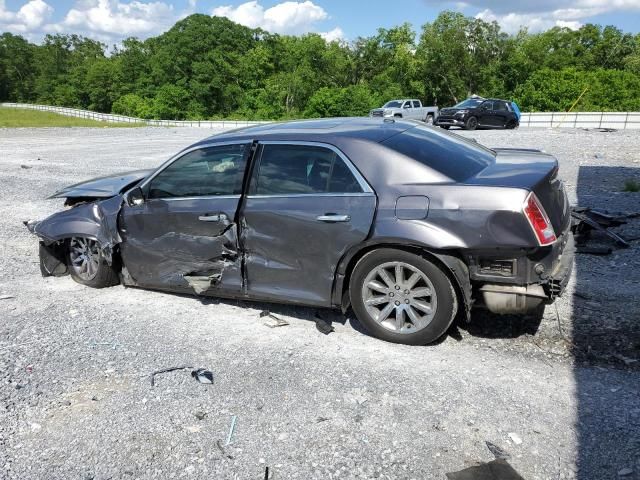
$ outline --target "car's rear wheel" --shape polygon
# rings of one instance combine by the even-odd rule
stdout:
[[[466,120],[465,125],[465,129],[470,130],[474,130],[476,129],[478,125],[478,121],[476,117],[472,116]]]
[[[429,125],[433,125],[434,121],[434,118],[432,114],[428,114],[425,119],[425,123],[427,123]]]
[[[515,120],[511,120],[506,124],[506,128],[509,129],[515,129],[518,125],[518,124]]]
[[[371,334],[386,341],[413,345],[422,345],[435,341],[447,331],[457,310],[455,292],[448,277],[439,267],[422,256],[396,249],[379,249],[365,255],[357,264],[351,276],[350,287],[351,304],[358,319]]]
[[[102,254],[98,244],[95,240],[83,237],[72,237],[68,242],[67,261],[68,269],[71,276],[78,283],[95,288],[103,288],[119,284],[118,275],[114,268],[107,263]]]
[[[448,125],[440,125],[439,124],[440,128],[446,129],[444,130],[449,130],[450,126]]]

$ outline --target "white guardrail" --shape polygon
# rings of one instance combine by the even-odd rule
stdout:
[[[217,121],[201,120],[188,120],[184,121],[174,120],[152,120],[113,114],[108,114],[72,108],[43,105],[15,103],[1,103],[1,107],[46,111],[56,113],[63,115],[111,123],[138,123],[151,126],[174,127],[185,127],[200,128],[223,129],[234,128],[264,124],[270,122],[256,121],[249,121],[223,120]]]
[[[537,127],[548,128],[552,127],[577,128],[602,128],[625,129],[640,129],[640,112],[543,112],[539,113],[522,113],[520,127]],[[220,129],[233,128],[263,124],[270,122],[256,121],[238,121],[234,120],[208,121],[189,120],[185,121],[171,120],[149,120],[119,115],[102,113],[72,108],[42,105],[15,103],[1,103],[3,107],[48,111],[64,115],[107,122],[122,123],[140,123],[151,126],[207,128]]]

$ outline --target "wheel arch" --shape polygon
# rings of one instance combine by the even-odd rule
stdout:
[[[439,266],[450,279],[458,298],[459,305],[463,305],[464,309],[459,309],[459,314],[463,314],[466,321],[469,321],[472,304],[471,285],[468,267],[459,251],[453,250],[438,250],[413,242],[394,239],[382,239],[375,242],[368,242],[360,245],[346,253],[339,263],[335,274],[332,298],[332,303],[346,311],[350,304],[349,291],[349,285],[352,273],[356,265],[364,256],[373,251],[385,248],[391,248],[405,251],[426,257],[435,264]]]

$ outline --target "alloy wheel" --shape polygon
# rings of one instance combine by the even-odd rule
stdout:
[[[407,334],[414,333],[427,327],[433,319],[437,308],[437,299],[434,287],[430,279],[421,271],[415,267],[405,262],[387,262],[376,267],[366,276],[362,288],[362,299],[366,309],[372,319],[385,328],[396,333]]]

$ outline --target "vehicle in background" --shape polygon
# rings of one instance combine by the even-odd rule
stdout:
[[[356,316],[369,332],[384,340],[415,345],[432,342],[444,334],[457,316],[469,322],[472,307],[483,305],[496,314],[521,314],[536,312],[561,294],[570,276],[574,251],[569,203],[555,157],[538,150],[507,148],[488,149],[473,141],[414,121],[348,118],[270,124],[222,133],[191,145],[154,171],[136,171],[89,181],[65,188],[52,196],[65,198],[69,208],[38,222],[27,222],[28,228],[40,238],[41,271],[44,276],[69,274],[80,284],[99,288],[118,284],[208,296],[342,308],[352,306]]]
[[[481,97],[474,96],[467,99],[450,108],[444,108],[440,110],[438,117],[434,120],[434,125],[447,129],[454,126],[469,130],[474,130],[478,128],[494,129],[499,128],[513,129],[519,127],[519,110],[515,104],[509,101],[498,99],[485,99]]]
[[[438,107],[434,106],[430,107],[424,107],[419,99],[400,99],[398,100],[392,100],[388,102],[381,108],[370,110],[369,117],[400,118],[418,120],[431,124],[438,116]]]

